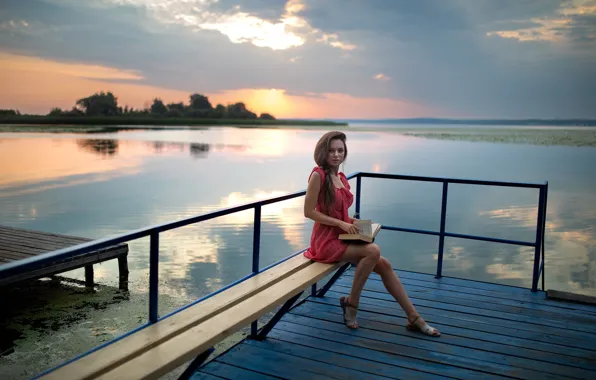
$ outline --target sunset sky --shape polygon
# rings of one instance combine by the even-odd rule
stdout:
[[[243,101],[255,112],[270,112],[277,117],[324,118],[455,117],[519,118],[531,117],[596,118],[596,0],[414,0],[9,0],[0,0],[0,108],[18,109],[23,113],[46,113],[54,106],[70,109],[78,99],[102,90],[115,92],[121,106],[145,107],[157,96],[167,102],[187,102],[190,92],[207,94],[213,104]]]

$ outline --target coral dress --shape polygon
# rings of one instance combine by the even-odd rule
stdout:
[[[304,256],[315,261],[327,263],[338,262],[342,257],[348,246],[345,242],[339,240],[338,235],[345,232],[341,228],[327,225],[315,221],[311,236],[310,247],[305,251]],[[353,198],[348,181],[344,174],[340,172],[339,176],[343,184],[344,188],[335,188],[335,202],[328,215],[334,218],[342,220],[348,223],[352,223],[352,219],[348,215],[348,210],[353,202]],[[325,213],[324,202],[324,189],[321,185],[316,208],[317,211]],[[323,169],[319,167],[315,167],[311,173],[318,172],[321,178],[322,184],[325,182],[325,173]]]

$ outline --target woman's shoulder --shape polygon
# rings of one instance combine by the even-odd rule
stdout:
[[[323,179],[325,175],[325,173],[324,169],[318,166],[315,166],[311,171],[311,172],[309,177],[316,173]]]

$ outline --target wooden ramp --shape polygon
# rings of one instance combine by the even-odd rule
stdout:
[[[264,341],[245,340],[199,369],[191,379],[311,379],[322,378],[345,379],[492,379],[503,378],[526,379],[596,379],[596,306],[547,300],[544,292],[532,293],[527,289],[452,278],[435,279],[432,275],[401,271],[397,271],[417,309],[428,322],[441,331],[442,337],[436,338],[409,331],[404,328],[407,319],[401,309],[386,291],[377,274],[367,281],[360,303],[359,330],[352,331],[342,324],[342,311],[338,302],[339,296],[348,294],[353,274],[351,270],[344,274],[323,298],[310,297],[283,317]]]
[[[11,262],[20,260],[51,251],[91,241],[91,239],[22,229],[12,227],[0,226],[0,265]],[[18,273],[12,276],[0,278],[0,286],[6,285],[21,281],[40,278],[53,275],[75,269],[85,267],[85,278],[86,286],[93,286],[93,264],[116,258],[119,260],[120,289],[127,289],[128,277],[128,268],[127,264],[128,244],[121,244],[116,246],[103,249],[74,257],[70,259],[58,261],[37,270]]]

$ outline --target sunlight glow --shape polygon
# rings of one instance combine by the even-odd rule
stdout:
[[[29,56],[19,56],[7,53],[0,53],[0,67],[3,70],[14,70],[32,72],[43,72],[60,75],[64,75],[82,78],[96,79],[125,80],[140,80],[144,77],[132,70],[124,70],[105,66],[75,63],[61,62]]]

